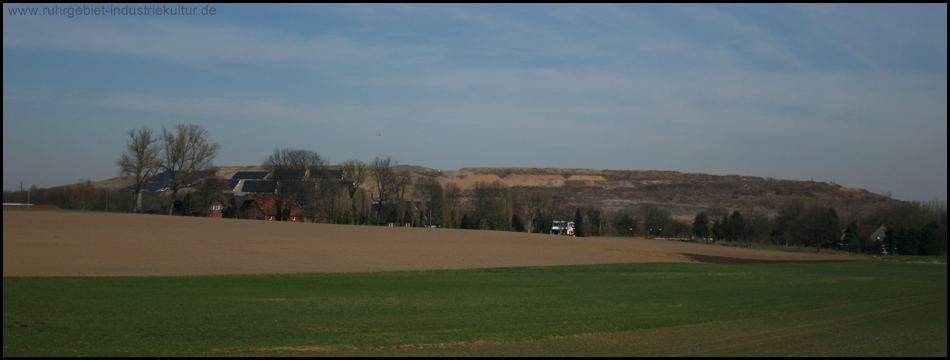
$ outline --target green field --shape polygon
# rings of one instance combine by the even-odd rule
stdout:
[[[910,356],[946,356],[947,269],[945,265],[888,262],[855,262],[847,263],[715,265],[695,264],[635,264],[377,273],[185,277],[3,278],[3,356],[245,355],[304,355],[308,356],[421,355],[490,356],[643,355]]]

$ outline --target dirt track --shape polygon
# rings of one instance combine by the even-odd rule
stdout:
[[[705,262],[722,263],[848,261],[860,258],[819,254],[775,252],[670,241],[626,238],[578,238],[507,232],[286,223],[225,219],[193,218],[147,215],[56,212],[3,211],[3,276],[154,276],[387,271],[650,262]]]

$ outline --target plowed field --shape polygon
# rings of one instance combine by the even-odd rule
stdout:
[[[99,213],[3,211],[3,276],[153,276],[359,272],[623,263],[652,262],[700,262],[715,263],[852,261],[860,258],[838,255],[780,252],[636,238],[579,238],[534,234],[488,231],[285,223],[244,220]]]

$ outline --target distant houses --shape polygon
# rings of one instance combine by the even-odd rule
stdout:
[[[270,221],[278,221],[282,218],[280,213],[284,213],[287,222],[303,222],[303,214],[299,206],[290,198],[286,198],[285,204],[280,204],[281,209],[278,209],[277,195],[267,194],[248,194],[241,206],[241,213],[245,219],[250,219]]]

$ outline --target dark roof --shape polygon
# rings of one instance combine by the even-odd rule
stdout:
[[[267,171],[240,171],[232,176],[232,179],[240,180],[243,179],[245,180],[250,179],[264,179],[268,173]]]
[[[879,229],[884,226],[880,224],[869,224],[867,225],[860,225],[857,230],[860,237],[864,238],[868,238]]]
[[[343,170],[312,170],[309,177],[311,179],[318,179],[322,178],[326,176],[333,179],[341,179],[343,175]]]
[[[172,182],[169,180],[164,180],[160,181],[153,181],[145,186],[143,189],[146,191],[161,191],[169,188],[172,186]]]
[[[274,181],[266,180],[245,180],[242,190],[243,192],[266,193],[273,193],[276,189],[276,184]]]
[[[306,170],[298,169],[278,169],[280,170],[275,170],[272,176],[272,179],[287,180],[303,180],[306,174]]]
[[[232,179],[227,181],[228,190],[235,191],[236,188],[240,181],[241,180],[236,180]]]
[[[194,182],[198,180],[215,174],[217,170],[206,170],[202,171],[198,171],[190,174],[186,177],[182,181],[185,185],[189,185]],[[171,171],[165,171],[156,175],[150,179],[154,182],[163,181],[171,181],[173,172]]]

